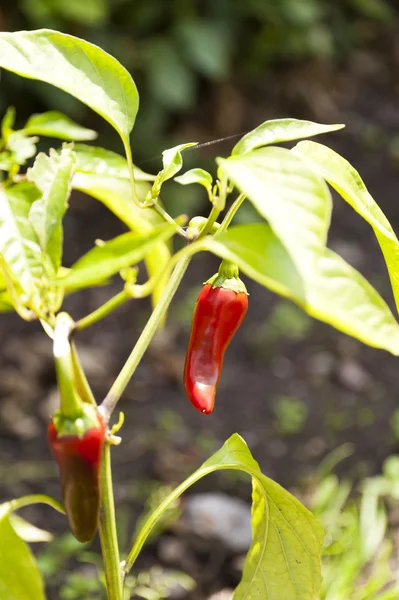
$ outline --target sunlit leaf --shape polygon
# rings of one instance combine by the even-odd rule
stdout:
[[[122,269],[135,264],[142,260],[159,242],[164,242],[173,236],[177,230],[173,224],[166,223],[153,229],[145,235],[140,235],[133,232],[127,233],[117,237],[110,241],[102,243],[91,250],[74,264],[63,282],[69,287],[84,287],[95,284],[117,273]]]
[[[197,145],[197,142],[191,143],[182,144],[172,148],[163,151],[162,155],[163,159],[163,168],[157,175],[152,187],[151,191],[148,195],[148,200],[155,199],[159,197],[162,185],[165,181],[172,178],[175,174],[181,170],[183,163],[181,152],[187,148]]]
[[[129,181],[115,177],[79,172],[73,176],[73,187],[92,196],[100,201],[133,231],[142,235],[150,233],[156,225],[161,223],[160,217],[153,211],[149,209],[140,209],[133,200],[131,187]],[[152,293],[153,305],[156,305],[163,290],[168,280],[169,273],[166,266],[170,258],[170,251],[166,242],[160,242],[154,246],[144,259],[148,273],[150,277],[164,270],[164,274],[159,280]],[[149,189],[148,183],[137,181],[137,190],[139,198],[144,198]]]
[[[41,280],[45,274],[40,244],[36,233],[29,219],[29,215],[33,202],[41,196],[39,191],[32,183],[21,183],[0,189],[0,252],[16,280],[30,299],[33,305],[38,305],[40,297]]]
[[[212,187],[213,178],[212,178],[211,174],[204,170],[199,168],[195,168],[186,172],[182,175],[174,178],[174,181],[182,185],[189,185],[195,183],[199,184],[203,186],[210,191]]]
[[[120,134],[126,141],[134,123],[138,108],[138,95],[136,87],[128,71],[114,58],[95,45],[70,35],[46,29],[33,31],[0,32],[0,66],[21,76],[42,81],[58,87],[83,102],[107,120]]]
[[[6,111],[1,122],[1,136],[4,141],[7,142],[9,135],[12,133],[15,122],[16,116],[16,111],[14,106],[9,106]]]
[[[262,285],[292,300],[302,307],[310,315],[323,321],[371,346],[384,349],[396,355],[399,355],[399,326],[388,306],[378,293],[362,275],[331,250],[327,249],[318,257],[315,270],[308,277],[300,275],[285,248],[269,226],[265,224],[237,225],[215,238],[204,239],[200,244],[221,257],[237,263],[242,272]]]
[[[16,514],[11,514],[9,518],[12,526],[14,530],[20,538],[24,541],[29,543],[42,542],[47,542],[53,540],[53,535],[49,532],[39,528],[24,519]]]
[[[232,155],[244,154],[262,146],[295,140],[309,137],[342,129],[345,126],[341,124],[329,125],[319,124],[314,122],[287,118],[283,119],[270,120],[265,122],[242,137],[232,150]]]
[[[71,180],[76,156],[71,148],[65,146],[59,153],[51,148],[49,156],[43,153],[38,155],[32,168],[28,169],[27,176],[28,180],[34,183],[42,193],[42,197],[33,203],[29,213],[29,219],[39,240],[42,250],[50,256],[56,273],[61,263],[63,235],[62,226],[62,219],[67,209],[71,186]]]
[[[92,146],[84,144],[75,144],[74,148],[77,158],[76,171],[89,174],[93,174],[130,180],[129,170],[126,159],[121,155],[97,146]],[[155,179],[155,176],[146,173],[134,165],[134,173],[136,182],[141,181],[151,181]]]
[[[388,220],[367,189],[359,174],[349,162],[331,149],[313,142],[301,142],[295,148],[293,152],[309,162],[309,164],[321,174],[352,207],[359,214],[371,225],[377,238],[386,262],[397,307],[399,311],[399,242]]]
[[[25,542],[20,538],[14,530],[7,515],[0,519],[0,597],[9,600],[45,600],[44,587],[43,581],[33,556]]]
[[[11,157],[15,164],[24,165],[28,159],[32,158],[36,153],[36,144],[39,138],[27,136],[22,130],[11,133],[8,137],[7,142],[7,148],[11,153]]]
[[[71,119],[59,111],[50,111],[44,113],[32,115],[28,120],[24,128],[24,132],[29,135],[47,136],[69,141],[81,141],[92,140],[96,138],[98,134],[94,130],[88,129],[76,123]]]
[[[149,533],[163,513],[190,486],[204,476],[221,469],[230,469],[244,471],[253,478],[253,509],[252,514],[253,540],[245,562],[242,580],[233,597],[237,600],[280,600],[284,590],[284,600],[315,600],[321,583],[321,571],[320,558],[324,534],[322,527],[315,518],[298,500],[272,480],[262,474],[243,439],[235,433],[224,445],[191,476],[169,495],[148,519],[137,539],[128,558],[129,567],[140,551]]]
[[[275,147],[259,149],[243,155],[234,156],[228,159],[217,159],[220,167],[237,188],[247,196],[257,210],[269,223],[284,245],[301,276],[313,270],[318,256],[323,253],[331,218],[332,202],[327,186],[323,180],[315,175],[299,158],[295,157],[286,149]]]

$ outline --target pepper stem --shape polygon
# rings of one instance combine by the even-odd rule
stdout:
[[[220,265],[219,270],[216,274],[206,281],[206,284],[210,284],[214,288],[222,287],[233,291],[237,293],[247,293],[246,287],[240,278],[238,266],[234,263],[226,259],[223,259]]]
[[[74,326],[74,322],[70,316],[66,313],[59,313],[56,318],[56,322],[54,332],[54,338],[53,349],[57,380],[60,396],[60,412],[62,416],[75,420],[83,415],[83,403],[76,389],[73,362],[73,358],[71,346],[69,338]]]
[[[218,274],[226,279],[239,278],[239,270],[236,264],[226,259],[223,259],[220,265],[219,269]]]

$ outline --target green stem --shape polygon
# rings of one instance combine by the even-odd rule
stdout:
[[[152,208],[167,222],[174,225],[176,229],[177,232],[181,237],[186,238],[186,233],[184,229],[179,225],[176,222],[173,218],[173,217],[169,215],[161,205],[156,201]]]
[[[236,199],[231,206],[224,218],[220,226],[215,234],[215,238],[222,233],[227,230],[233,219],[236,213],[246,198],[245,194],[241,193]]]
[[[156,200],[153,205],[147,205],[139,200],[138,196],[137,191],[136,183],[134,175],[134,168],[132,154],[130,145],[128,140],[123,140],[124,147],[128,165],[131,187],[134,201],[137,206],[144,209],[153,209],[167,222],[173,224],[176,228],[177,233],[184,238],[186,235],[184,229],[176,223],[176,221],[158,204]]]
[[[71,346],[69,338],[74,327],[74,323],[70,316],[66,313],[59,313],[56,318],[56,323],[54,331],[54,338],[53,349],[58,386],[60,394],[60,403],[61,413],[63,416],[74,420],[81,416],[83,411],[82,401],[78,394],[75,382],[75,378]]]
[[[75,343],[72,340],[71,344],[72,362],[75,375],[75,382],[77,390],[82,400],[95,406],[97,405],[95,398],[85,374],[82,366],[80,362],[79,357]]]
[[[105,317],[125,302],[131,298],[130,294],[124,289],[97,309],[91,313],[81,319],[75,323],[74,331],[79,331],[86,328],[99,321]]]
[[[127,361],[101,405],[101,411],[106,421],[108,421],[112,413],[137,367],[166,312],[188,267],[190,260],[189,256],[183,256],[176,266],[160,298]]]
[[[5,514],[9,514],[26,506],[39,503],[46,504],[50,506],[60,513],[65,514],[64,506],[53,498],[46,495],[40,494],[35,494],[33,495],[29,495],[12,500],[5,503],[1,506],[0,512],[0,516],[4,516]]]
[[[214,205],[210,213],[206,223],[199,236],[199,237],[203,237],[211,232],[214,224],[217,220],[220,213],[220,210]]]
[[[123,143],[127,160],[130,180],[132,193],[134,202],[137,206],[142,207],[142,204],[139,199],[137,193],[136,180],[135,182],[133,159],[130,144],[128,139],[123,139]]]
[[[100,524],[99,528],[101,545],[106,581],[107,592],[109,600],[123,600],[123,589],[120,565],[120,560],[116,526],[112,479],[111,462],[110,444],[107,443],[104,450],[101,472],[101,492],[102,494]]]

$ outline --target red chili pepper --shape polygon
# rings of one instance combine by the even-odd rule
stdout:
[[[60,435],[57,419],[53,418],[48,427],[48,437],[50,448],[59,468],[63,493],[63,499],[68,520],[73,535],[81,542],[90,541],[95,535],[98,525],[100,505],[100,468],[106,428],[101,416],[97,413],[97,426],[88,428],[82,435]]]
[[[199,295],[194,309],[191,333],[186,359],[184,378],[186,392],[193,406],[201,412],[207,414],[211,413],[214,406],[215,396],[221,373],[224,354],[233,336],[240,326],[246,314],[248,305],[248,299],[244,284],[237,278],[227,280],[222,276],[219,274],[210,280],[204,287]]]

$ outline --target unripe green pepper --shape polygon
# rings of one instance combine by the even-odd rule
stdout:
[[[194,309],[191,333],[186,358],[184,376],[185,389],[188,397],[195,408],[204,414],[210,414],[214,408],[215,396],[222,369],[224,354],[234,335],[242,323],[248,308],[248,298],[245,286],[238,276],[238,268],[224,260],[218,273],[205,284],[199,295]]]

